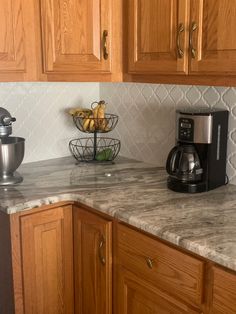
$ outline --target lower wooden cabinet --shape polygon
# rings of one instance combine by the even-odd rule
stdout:
[[[112,222],[77,206],[66,205],[53,208],[39,209],[12,215],[11,227],[13,260],[14,304],[15,309],[2,314],[112,314]],[[0,299],[0,308],[6,308],[5,304],[1,305]]]
[[[236,314],[236,274],[215,266],[209,261],[195,257],[143,233],[84,207],[66,203],[39,208],[8,215],[0,212],[0,249],[1,253],[0,266],[0,314],[188,314]]]
[[[116,294],[117,298],[116,302],[117,314],[158,314],[171,313],[175,314],[184,313],[200,313],[202,306],[203,268],[204,264],[202,261],[181,252],[124,225],[118,224],[117,228],[116,259],[117,266],[116,271],[117,289]]]
[[[20,228],[21,230],[20,239],[22,251],[22,278],[24,290],[24,314],[63,314],[72,314],[74,310],[73,279],[73,244],[72,221],[72,206],[64,206],[20,217]]]
[[[213,287],[212,295],[211,314],[235,314],[236,312],[236,278],[235,274],[229,273],[217,267],[213,267],[212,271],[213,277],[213,282],[212,289]]]
[[[74,258],[75,280],[75,314],[112,314],[112,233],[112,222],[102,218],[81,208],[74,208]]]
[[[200,312],[195,311],[185,304],[179,301],[150,284],[149,282],[142,279],[136,274],[120,266],[117,273],[118,286],[116,296],[117,297],[116,304],[116,314],[165,314],[169,313],[178,314],[196,314]]]

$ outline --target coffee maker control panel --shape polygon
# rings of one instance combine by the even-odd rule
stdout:
[[[180,118],[179,121],[179,126],[178,128],[179,132],[178,137],[180,141],[187,141],[192,142],[194,138],[194,123],[193,119],[187,118]]]
[[[176,140],[182,142],[195,143],[210,144],[212,141],[213,118],[212,114],[202,114],[183,113],[179,112],[177,113],[176,134]]]

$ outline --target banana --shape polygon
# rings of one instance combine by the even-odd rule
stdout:
[[[107,127],[108,123],[107,119],[105,119],[105,118],[100,120],[99,121],[99,129],[102,131],[106,131],[107,133],[108,129]]]
[[[89,131],[94,132],[95,130],[95,122],[93,118],[90,118],[89,129]]]
[[[84,118],[83,125],[83,129],[84,131],[88,131],[89,129],[89,127],[91,119],[90,118],[86,118],[85,120]]]
[[[98,108],[99,110],[98,104],[93,110],[93,116],[95,123],[95,128],[99,127],[98,126]]]
[[[106,105],[104,104],[99,104],[98,107],[98,118],[100,119],[104,119],[105,117],[105,109]]]

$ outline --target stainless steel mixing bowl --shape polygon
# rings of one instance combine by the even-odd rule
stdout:
[[[18,175],[20,174],[15,173],[16,169],[19,167],[22,162],[24,157],[25,145],[25,139],[20,137],[2,137],[4,138],[0,138],[0,185],[5,185],[18,183],[22,181],[22,177]]]

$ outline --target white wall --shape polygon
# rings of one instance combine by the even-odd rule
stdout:
[[[175,141],[175,112],[177,108],[186,107],[199,107],[224,108],[230,110],[229,127],[228,152],[227,173],[232,183],[236,184],[236,88],[188,86],[148,84],[120,83],[121,84],[103,83],[100,86],[100,96],[108,102],[108,110],[119,115],[120,119],[119,123],[113,132],[113,136],[121,139],[122,146],[121,151],[122,155],[144,161],[150,162],[161,166],[165,165],[167,155]]]
[[[75,106],[89,106],[91,102],[99,99],[99,83],[0,83],[0,107],[6,108],[17,119],[13,126],[13,135],[18,136],[23,136],[26,140],[26,148],[24,162],[28,162],[54,158],[70,155],[68,147],[69,140],[80,136],[80,132],[76,129],[70,116],[65,111],[69,108]]]

